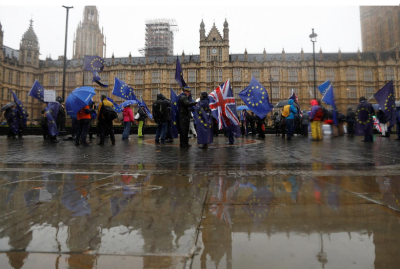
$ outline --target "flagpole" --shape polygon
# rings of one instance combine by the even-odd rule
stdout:
[[[61,6],[65,8],[66,8],[67,13],[66,14],[66,22],[65,39],[64,54],[64,58],[63,75],[62,93],[62,98],[64,103],[65,101],[65,84],[66,68],[66,64],[67,60],[66,56],[67,50],[67,39],[68,27],[68,23],[69,9],[73,8],[73,6],[67,7],[69,6]]]

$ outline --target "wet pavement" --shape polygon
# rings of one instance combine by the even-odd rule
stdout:
[[[52,144],[43,142],[40,137],[27,137],[22,141],[10,141],[0,137],[0,209],[0,268],[201,268],[399,268],[400,264],[400,168],[399,141],[377,137],[373,144],[364,144],[357,138],[340,137],[333,139],[327,137],[321,142],[314,143],[302,137],[289,141],[270,135],[263,141],[240,137],[237,145],[225,146],[225,138],[221,137],[206,151],[195,148],[181,150],[175,145],[155,146],[150,136],[141,141],[134,135],[129,141],[117,141],[116,145],[76,147],[69,141]]]

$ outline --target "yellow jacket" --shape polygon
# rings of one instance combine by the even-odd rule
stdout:
[[[106,99],[103,100],[103,101],[99,103],[99,105],[97,109],[97,113],[100,117],[100,113],[102,105],[104,104],[104,106],[108,106],[113,107],[113,104],[109,101]],[[104,116],[102,115],[101,116],[104,120]]]

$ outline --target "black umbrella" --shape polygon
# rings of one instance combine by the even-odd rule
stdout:
[[[16,104],[14,103],[16,102],[11,102],[5,105],[1,108],[1,112],[2,112],[11,107]]]
[[[275,107],[276,108],[284,107],[284,106],[288,105],[288,101],[290,100],[284,100],[279,102],[278,102]],[[293,105],[298,108],[298,104],[294,102],[294,103]]]

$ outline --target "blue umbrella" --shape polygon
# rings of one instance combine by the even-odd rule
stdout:
[[[120,107],[123,108],[127,106],[136,104],[139,103],[135,100],[128,100],[120,104]]]
[[[240,105],[242,106],[239,106],[235,109],[240,110],[249,110],[248,106],[244,105]]]
[[[66,102],[66,106],[67,114],[71,116],[75,116],[79,111],[79,110],[88,105],[94,95],[96,95],[95,90],[95,88],[91,87],[84,86],[76,89],[67,97]]]

